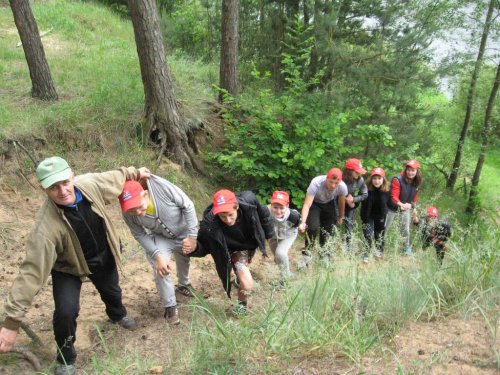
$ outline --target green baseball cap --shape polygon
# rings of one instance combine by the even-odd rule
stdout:
[[[72,176],[72,171],[65,159],[55,156],[54,156],[46,159],[41,162],[38,166],[36,171],[37,177],[42,187],[45,189],[60,181],[68,180]]]

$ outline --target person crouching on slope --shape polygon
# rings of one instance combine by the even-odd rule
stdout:
[[[418,220],[416,206],[418,199],[418,192],[423,180],[420,168],[420,163],[416,160],[411,160],[407,162],[403,171],[392,179],[391,183],[390,198],[388,202],[388,206],[389,210],[387,216],[385,226],[387,231],[391,225],[395,217],[399,214],[400,218],[400,228],[401,234],[404,240],[404,246],[403,250],[406,255],[411,255],[412,251],[410,244],[410,223]]]
[[[121,269],[120,254],[120,244],[117,231],[110,215],[108,205],[119,196],[127,179],[150,178],[150,171],[144,167],[138,169],[131,167],[100,173],[91,173],[75,176],[67,161],[56,156],[41,161],[36,170],[37,177],[46,198],[37,215],[36,222],[31,231],[26,244],[26,256],[8,294],[5,306],[6,318],[0,332],[0,352],[9,352],[14,344],[21,324],[34,299],[51,275],[54,304],[54,312],[52,321],[57,350],[56,366],[54,371],[56,375],[72,375],[76,373],[76,364],[77,354],[74,344],[76,340],[77,320],[80,310],[80,297],[83,278],[88,278],[96,288],[106,308],[106,313],[110,320],[128,330],[133,330],[137,328],[136,322],[128,313],[122,302],[122,291],[120,287],[118,269]]]
[[[375,259],[381,259],[383,255],[384,245],[384,239],[385,223],[388,210],[387,204],[389,197],[389,184],[385,177],[385,172],[381,167],[376,167],[371,172],[371,174],[366,183],[368,191],[368,198],[361,203],[361,218],[363,225],[363,233],[365,241],[365,252],[363,256],[363,262],[367,264],[373,236],[375,240]]]
[[[284,191],[274,191],[272,195],[271,202],[269,207],[273,220],[275,235],[269,239],[269,243],[275,262],[281,270],[281,278],[279,282],[280,286],[284,286],[287,279],[291,276],[288,253],[298,235],[298,227],[300,223],[300,215],[297,210],[289,208],[289,194]]]
[[[429,205],[425,218],[421,219],[414,223],[415,225],[419,226],[420,231],[423,241],[423,247],[426,248],[432,245],[436,249],[436,254],[439,264],[442,264],[445,254],[448,250],[448,242],[452,234],[451,224],[448,219],[439,219],[439,214],[437,208]]]
[[[363,167],[359,159],[349,158],[345,164],[343,174],[343,180],[348,188],[348,193],[345,199],[345,217],[344,226],[346,234],[346,243],[348,250],[350,247],[351,237],[354,226],[356,209],[360,203],[366,199],[368,195],[367,187],[362,176],[366,171]]]
[[[196,250],[188,255],[196,257],[202,257],[210,254],[213,258],[218,275],[228,296],[231,297],[231,267],[236,276],[236,283],[238,287],[238,304],[235,308],[236,313],[243,314],[247,313],[248,296],[253,287],[253,280],[249,267],[257,248],[261,250],[264,257],[267,257],[265,240],[274,236],[274,228],[272,218],[268,208],[259,202],[255,195],[250,191],[244,191],[238,194],[226,189],[218,190],[213,196],[212,204],[205,209],[198,236]]]
[[[147,259],[153,268],[156,287],[165,310],[164,316],[169,324],[176,325],[180,323],[174,287],[169,264],[172,254],[175,258],[177,274],[179,282],[177,291],[184,295],[192,297],[192,288],[189,276],[190,258],[183,253],[191,251],[195,249],[198,229],[198,221],[193,202],[179,187],[156,175],[151,175],[151,178],[140,183],[132,180],[126,182],[122,193],[119,198],[124,219],[134,237],[145,250]]]

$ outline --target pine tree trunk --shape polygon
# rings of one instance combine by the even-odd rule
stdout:
[[[158,162],[163,154],[173,161],[177,163],[184,169],[199,169],[192,149],[188,142],[187,127],[179,111],[173,88],[171,75],[166,62],[164,45],[159,20],[159,16],[155,0],[129,0],[129,9],[133,25],[145,96],[145,117],[149,127],[150,137],[161,145]]]
[[[500,83],[500,63],[498,64],[495,80],[491,91],[486,110],[484,120],[484,124],[482,134],[482,140],[480,153],[473,177],[472,182],[468,203],[466,210],[469,213],[473,213],[477,207],[477,188],[479,184],[480,177],[487,151],[490,137],[493,131],[491,124],[491,115],[494,107],[497,94]]]
[[[220,72],[220,87],[228,92],[233,97],[237,95],[237,75],[238,53],[239,25],[239,0],[222,0],[221,35],[221,49]],[[223,102],[224,93],[219,93],[219,102]]]
[[[464,144],[468,131],[472,114],[475,90],[478,76],[482,63],[487,40],[491,23],[492,16],[495,5],[495,0],[490,0],[481,40],[478,54],[468,92],[465,117],[460,136],[454,161],[453,166],[447,181],[447,188],[453,189],[457,179],[462,157]]]
[[[58,96],[53,83],[49,67],[46,59],[37,24],[30,7],[28,0],[9,0],[13,14],[15,23],[19,33],[29,70],[32,83],[32,97],[44,100],[57,100]]]

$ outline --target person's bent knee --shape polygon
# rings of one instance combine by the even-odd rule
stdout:
[[[55,309],[54,314],[54,319],[60,322],[65,321],[72,321],[76,319],[78,317],[80,308],[78,307],[80,306],[63,305]]]

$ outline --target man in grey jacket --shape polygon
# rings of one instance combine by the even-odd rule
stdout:
[[[144,249],[148,260],[154,270],[156,286],[165,310],[164,316],[169,324],[175,325],[180,323],[174,287],[171,276],[169,261],[173,254],[175,258],[179,285],[176,291],[188,296],[192,296],[192,289],[189,277],[190,258],[184,254],[195,250],[198,230],[198,221],[193,203],[181,189],[168,181],[156,175],[151,175],[151,178],[141,184],[136,181],[126,181],[123,192],[119,197],[124,219],[134,237]]]

